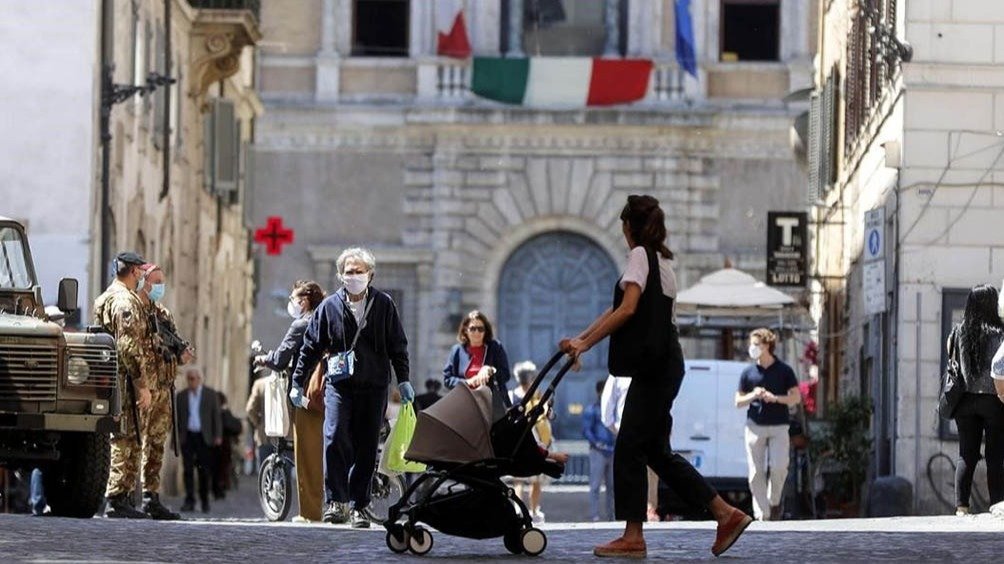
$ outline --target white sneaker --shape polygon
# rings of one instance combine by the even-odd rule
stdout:
[[[537,511],[533,513],[532,518],[532,522],[535,524],[541,524],[545,522],[545,516],[544,512],[543,512],[538,509]]]

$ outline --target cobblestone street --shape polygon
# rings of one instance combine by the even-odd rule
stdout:
[[[84,561],[185,562],[235,561],[253,562],[286,561],[303,562],[418,561],[418,557],[392,554],[385,545],[383,528],[360,531],[320,524],[264,523],[250,479],[243,479],[239,489],[213,505],[211,514],[187,514],[184,522],[113,521],[104,519],[78,520],[18,515],[0,515],[0,553],[4,562],[79,562]],[[755,523],[724,558],[754,561],[798,562],[838,561],[849,562],[884,560],[907,561],[948,561],[959,557],[958,547],[965,546],[968,561],[992,561],[1004,550],[1004,521],[987,515],[964,517],[925,517]],[[548,546],[541,560],[574,562],[594,559],[590,553],[593,545],[615,537],[620,527],[616,524],[558,523],[554,519],[567,518],[584,508],[586,494],[579,492],[552,492],[543,500],[550,522],[542,526],[548,536]],[[711,523],[677,522],[647,526],[649,558],[674,560],[715,560],[709,551],[715,533]],[[499,539],[476,541],[434,533],[434,546],[427,557],[455,561],[513,561]],[[177,509],[181,500],[174,498],[168,501]]]
[[[383,530],[354,531],[347,528],[316,525],[271,524],[245,521],[194,521],[174,523],[108,521],[104,519],[76,520],[5,515],[1,519],[0,553],[6,562],[101,561],[187,562],[233,561],[256,562],[281,561],[307,562],[416,561],[418,557],[392,554],[385,546]],[[986,515],[961,519],[951,517],[801,522],[755,523],[724,558],[754,561],[795,562],[839,561],[850,562],[884,560],[909,561],[948,561],[959,557],[958,547],[964,546],[967,561],[991,561],[1000,555],[1004,524]],[[668,523],[650,527],[648,537],[650,559],[689,560],[714,560],[710,553],[714,529],[703,523]],[[541,559],[552,561],[592,561],[591,546],[616,535],[614,524],[595,525],[545,524],[549,545]],[[458,561],[511,561],[517,559],[506,552],[500,539],[475,541],[436,534],[430,558]]]

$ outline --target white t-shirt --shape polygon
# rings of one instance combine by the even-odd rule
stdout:
[[[644,292],[649,272],[649,265],[646,251],[643,246],[637,246],[629,252],[627,266],[620,281],[620,286],[623,291],[629,281],[639,285],[642,292]],[[661,286],[665,296],[675,299],[678,292],[676,277],[672,267],[672,261],[657,254],[660,270]]]
[[[994,379],[1004,380],[1004,343],[1002,343],[994,357],[991,366],[991,374]]]
[[[616,427],[619,429],[625,403],[627,392],[631,383],[631,378],[625,377],[617,377],[609,375],[601,395],[601,423],[608,428]]]

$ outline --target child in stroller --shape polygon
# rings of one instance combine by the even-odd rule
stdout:
[[[543,474],[560,479],[568,458],[566,454],[549,452],[533,440],[532,428],[543,414],[544,406],[562,378],[573,365],[570,359],[559,371],[540,401],[529,410],[522,402],[506,408],[504,414],[493,414],[493,394],[505,394],[505,390],[497,390],[486,386],[473,390],[461,385],[428,409],[419,413],[415,433],[405,458],[427,464],[429,469],[415,480],[398,503],[391,507],[385,524],[387,545],[393,552],[402,553],[408,550],[419,556],[432,549],[432,534],[418,523],[425,523],[447,534],[476,539],[503,537],[505,547],[514,554],[540,555],[547,546],[546,534],[533,526],[531,514],[525,505],[502,480],[503,476],[527,477]],[[549,370],[564,356],[558,352],[541,371],[527,392],[531,398]]]

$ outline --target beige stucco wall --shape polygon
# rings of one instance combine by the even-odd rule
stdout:
[[[250,123],[262,109],[250,84],[251,74],[239,72],[202,92],[196,91],[201,68],[196,64],[204,53],[205,29],[193,24],[200,14],[182,0],[174,0],[172,24],[172,46],[177,67],[171,74],[181,81],[172,91],[180,108],[177,127],[171,140],[171,185],[162,198],[163,154],[159,132],[155,135],[152,101],[137,98],[116,107],[112,115],[113,142],[110,205],[114,221],[113,250],[135,250],[165,269],[168,287],[164,304],[173,311],[180,334],[194,345],[208,384],[230,397],[233,411],[240,417],[247,392],[247,348],[251,335],[251,306],[254,275],[242,205],[226,204],[203,188],[204,160],[204,122],[209,104],[222,90],[235,104],[244,142],[250,142],[253,129]],[[115,57],[119,67],[117,80],[128,83],[129,73],[123,69],[132,56],[132,3],[120,0],[115,2]],[[155,29],[162,29],[163,3],[149,0],[139,3],[138,17]],[[164,471],[171,473],[175,465],[170,461]],[[97,248],[101,238],[95,237],[91,243]],[[95,297],[101,288],[96,288],[89,298]],[[238,59],[246,65],[248,57]]]

